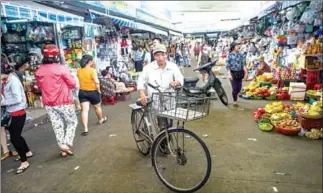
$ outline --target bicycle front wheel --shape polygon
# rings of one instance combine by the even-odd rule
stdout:
[[[204,142],[194,133],[188,130],[179,128],[168,130],[168,140],[165,132],[158,136],[152,146],[152,163],[158,177],[166,187],[175,192],[179,192],[183,193],[196,191],[203,187],[208,180],[210,176],[212,164],[211,161],[211,157],[208,149]],[[158,153],[160,144],[165,142],[167,140],[167,147],[171,153],[167,155],[161,155]]]

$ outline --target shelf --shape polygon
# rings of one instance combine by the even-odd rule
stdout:
[[[24,44],[28,43],[41,44],[49,42],[52,43],[56,40],[46,40],[38,42],[35,42],[31,40],[26,40],[28,41],[14,42],[4,42],[4,44]]]

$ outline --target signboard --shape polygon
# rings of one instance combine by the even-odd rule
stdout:
[[[141,1],[141,8],[142,10],[147,12],[149,11],[153,12],[155,17],[158,18],[168,21],[172,20],[171,19],[171,12],[169,10],[162,8],[154,6],[154,2],[153,1],[149,2],[151,1]]]
[[[139,19],[143,20],[147,22],[155,23],[156,18],[152,15],[142,10],[138,9],[136,9],[136,17]]]

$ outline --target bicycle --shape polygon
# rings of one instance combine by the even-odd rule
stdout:
[[[181,88],[174,92],[161,92],[158,86],[154,86],[148,83],[148,86],[158,91],[157,93],[153,93],[152,97],[147,99],[147,103],[144,107],[139,100],[134,104],[129,105],[132,109],[131,121],[134,138],[139,151],[145,156],[151,153],[152,165],[158,177],[166,187],[175,192],[181,192],[183,193],[196,191],[203,187],[208,180],[210,176],[212,164],[210,153],[206,145],[195,133],[184,128],[185,122],[193,121],[205,117],[209,114],[209,109],[211,97],[188,97]],[[173,175],[177,173],[171,173],[171,180],[167,180],[164,174],[167,167],[159,168],[159,155],[162,161],[169,157],[173,158],[171,162],[176,163],[176,166],[180,166],[176,172],[180,172],[183,166],[190,164],[193,160],[205,158],[205,164],[206,168],[201,168],[202,162],[198,163],[198,167],[193,167],[192,171],[186,168],[187,172],[183,175],[187,178],[184,179],[185,183],[180,183],[185,185],[194,178],[196,177],[195,172],[204,169],[201,179],[191,187],[180,187],[174,184],[178,181]],[[193,159],[188,156],[184,143],[185,139],[194,139],[198,145],[194,146],[195,153],[196,152],[199,144],[202,148],[202,152],[205,156],[197,156]],[[171,128],[171,124],[168,123],[170,119],[177,120],[177,125],[175,128]],[[153,115],[162,118],[163,122],[157,125]],[[179,147],[179,139],[182,139],[183,148]],[[188,177],[189,174],[193,174],[193,176]],[[181,138],[178,137],[182,134]]]

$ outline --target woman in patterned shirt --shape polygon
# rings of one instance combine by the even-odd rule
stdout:
[[[234,107],[238,107],[237,101],[239,92],[241,91],[242,85],[242,80],[247,78],[248,73],[247,71],[245,57],[243,57],[243,55],[239,53],[240,46],[234,43],[232,43],[230,47],[230,49],[228,57],[226,63],[227,63],[228,77],[231,82],[232,88],[232,94],[234,102]]]
[[[116,86],[115,82],[112,78],[107,70],[102,70],[101,73],[102,77],[103,77],[100,81],[100,85],[101,91],[104,96],[110,97],[115,96]]]

